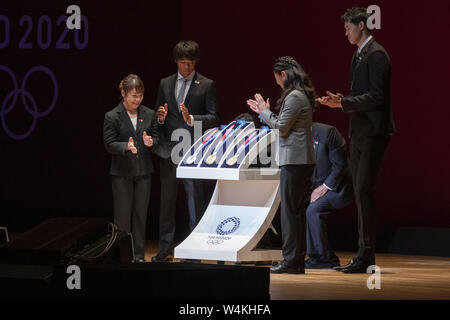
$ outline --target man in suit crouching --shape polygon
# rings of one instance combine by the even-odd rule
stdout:
[[[309,258],[305,264],[305,268],[312,269],[329,269],[340,265],[339,259],[335,254],[329,244],[327,234],[327,217],[337,209],[347,206],[353,199],[353,194],[352,181],[346,154],[346,144],[345,140],[341,134],[335,127],[320,123],[314,122],[312,125],[312,132],[313,142],[316,159],[316,166],[312,178],[312,184],[313,190],[311,195],[311,199],[306,212],[307,218],[307,251]]]

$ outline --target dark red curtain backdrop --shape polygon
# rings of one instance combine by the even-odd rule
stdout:
[[[181,38],[199,41],[203,54],[197,70],[216,81],[220,99],[222,123],[227,123],[238,114],[249,111],[245,101],[257,91],[269,98],[273,106],[280,94],[271,71],[273,60],[280,55],[293,55],[311,76],[320,95],[327,90],[349,93],[348,68],[355,48],[348,43],[339,16],[349,7],[375,4],[381,7],[381,30],[374,31],[374,36],[389,52],[392,64],[392,106],[398,131],[393,138],[386,157],[378,188],[379,219],[380,225],[435,227],[450,227],[449,120],[450,116],[449,89],[450,60],[448,39],[450,2],[434,0],[418,2],[406,1],[214,1],[194,0],[146,1],[142,0],[105,2],[81,0],[76,2],[89,20],[89,43],[83,51],[74,47],[72,34],[66,38],[71,44],[70,50],[58,50],[54,44],[64,29],[55,24],[71,2],[37,1],[2,1],[0,15],[9,19],[11,40],[7,48],[0,48],[0,65],[9,67],[14,73],[20,86],[25,75],[33,66],[42,65],[51,69],[57,80],[59,93],[56,106],[50,114],[37,120],[36,128],[26,140],[15,141],[6,134],[4,124],[0,122],[0,224],[14,230],[23,231],[50,217],[67,215],[112,218],[112,199],[109,173],[110,157],[104,150],[102,132],[104,114],[118,103],[120,97],[117,86],[121,78],[130,73],[140,74],[146,86],[144,104],[153,108],[159,79],[176,71],[172,56],[172,48]],[[51,84],[45,74],[35,73],[25,86],[37,103],[40,112],[50,103]],[[15,108],[2,118],[10,129],[23,134],[32,125],[32,118],[18,98]],[[154,175],[149,212],[148,237],[156,239],[159,208],[159,170]],[[315,120],[335,125],[347,137],[348,119],[342,112],[321,107],[315,114]],[[53,39],[48,49],[38,47],[39,19],[46,14],[50,18]],[[26,15],[30,16],[34,26],[26,39],[34,44],[32,49],[20,49],[19,42],[26,32],[27,25],[20,25],[20,19]],[[333,218],[334,222],[348,224],[356,223],[355,208],[351,206]],[[0,105],[13,88],[8,74],[2,71],[0,75]],[[180,187],[178,216],[187,215],[183,191]],[[0,18],[0,44],[4,44],[5,24]]]
[[[349,66],[352,55],[356,48],[348,43],[340,17],[347,7],[377,4],[381,10],[381,29],[373,32],[374,37],[386,48],[391,58],[392,70],[392,106],[398,132],[394,135],[385,160],[378,187],[379,223],[386,225],[437,227],[450,227],[450,129],[448,123],[450,115],[449,90],[450,59],[448,38],[450,3],[445,1],[326,1],[322,0],[306,1],[202,1],[183,1],[181,38],[198,40],[203,52],[198,71],[216,80],[219,92],[223,122],[227,122],[239,113],[249,111],[245,101],[257,91],[270,98],[273,106],[280,93],[275,83],[271,69],[274,59],[279,56],[290,55],[296,58],[312,78],[318,94],[324,94],[325,90],[337,91],[347,95],[349,91]],[[314,120],[334,125],[348,137],[348,117],[341,112],[320,107],[314,115]],[[348,208],[337,220],[355,221],[354,208]]]

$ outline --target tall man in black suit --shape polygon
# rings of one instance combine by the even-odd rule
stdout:
[[[178,72],[160,81],[156,104],[158,115],[158,121],[160,125],[160,144],[154,151],[160,158],[161,193],[160,204],[160,227],[159,252],[151,261],[170,261],[174,244],[176,203],[178,190],[178,181],[176,177],[177,155],[172,153],[174,146],[180,141],[172,141],[172,133],[177,129],[184,129],[188,133],[192,144],[194,137],[194,121],[198,126],[200,122],[203,129],[211,128],[219,124],[217,97],[214,81],[206,78],[194,70],[200,56],[200,50],[198,44],[193,41],[181,41],[175,47],[173,52]],[[204,197],[202,180],[192,179],[183,179],[187,200],[189,216],[189,227],[192,231],[203,214],[206,204]]]
[[[350,170],[348,165],[345,140],[341,134],[335,127],[317,122],[312,123],[312,134],[314,150],[316,158],[316,166],[312,178],[312,184],[313,190],[311,195],[311,199],[306,212],[307,218],[307,251],[309,258],[305,264],[305,268],[312,269],[328,269],[339,265],[339,258],[335,255],[328,242],[326,218],[337,209],[347,206],[353,199],[353,191]]]
[[[358,211],[359,249],[357,255],[346,265],[334,269],[347,273],[365,273],[369,265],[375,264],[376,222],[375,195],[375,186],[385,152],[391,137],[395,129],[390,103],[390,76],[391,70],[389,56],[383,47],[374,40],[367,26],[368,14],[365,8],[351,8],[341,17],[350,43],[359,47],[352,60],[350,71],[351,90],[349,95],[345,97],[341,94],[333,94],[327,90],[327,96],[317,99],[320,103],[333,108],[340,108],[350,116],[350,162],[355,195],[355,200]]]

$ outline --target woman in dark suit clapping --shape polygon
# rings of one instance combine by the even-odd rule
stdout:
[[[270,109],[269,98],[266,102],[260,94],[255,94],[255,100],[246,101],[252,110],[259,114],[259,118],[271,128],[279,130],[279,151],[281,210],[282,250],[284,260],[277,265],[271,268],[271,273],[304,273],[304,260],[306,251],[305,224],[305,211],[311,177],[315,166],[315,159],[311,133],[312,116],[316,95],[310,79],[298,63],[291,57],[284,56],[277,59],[273,67],[274,74],[276,82],[284,92],[278,102],[279,115],[275,115]]]
[[[151,175],[153,171],[153,164],[150,156],[151,150],[158,142],[158,129],[156,113],[141,104],[144,92],[144,85],[141,79],[136,75],[130,74],[120,82],[119,88],[123,99],[115,108],[105,114],[103,131],[105,148],[112,156],[111,170],[114,212],[114,222],[119,230],[132,233],[134,246],[135,261],[144,262],[147,213],[150,196],[151,184]]]

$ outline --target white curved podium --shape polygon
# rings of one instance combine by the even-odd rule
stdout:
[[[177,168],[177,178],[217,179],[216,187],[207,209],[193,232],[179,245],[175,249],[173,257],[183,259],[215,260],[228,261],[253,261],[282,260],[281,250],[268,250],[255,248],[271,224],[280,203],[279,178],[279,169],[276,163],[278,147],[278,136],[276,132],[267,128],[255,129],[253,122],[237,121],[229,124],[220,129],[216,128],[209,130],[199,139],[194,144],[184,156]],[[263,161],[267,163],[262,167],[257,165]],[[270,157],[267,154],[268,148],[272,151]]]

